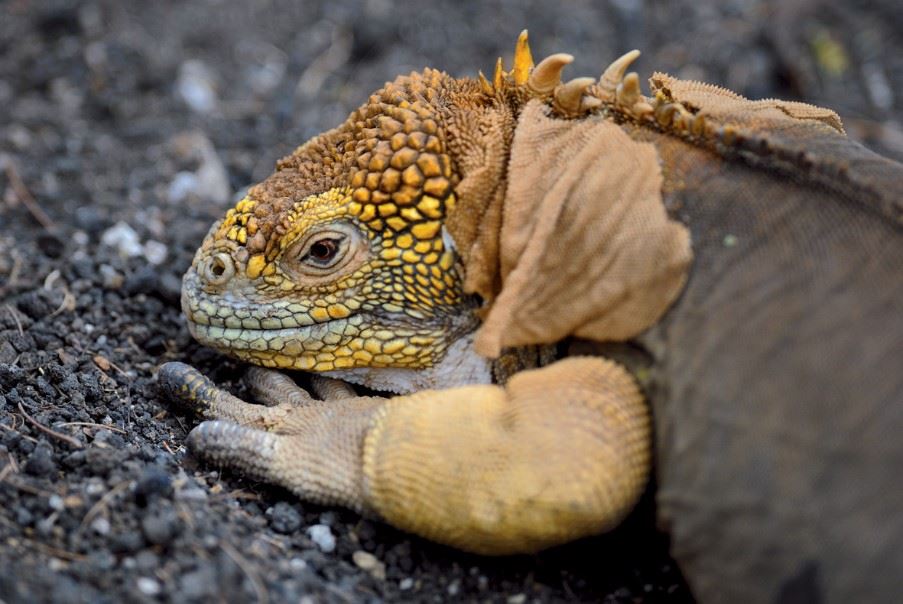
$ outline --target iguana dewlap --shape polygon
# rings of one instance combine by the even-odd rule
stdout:
[[[529,552],[610,528],[627,514],[646,485],[654,451],[660,523],[672,534],[672,549],[697,596],[704,601],[877,600],[903,589],[903,236],[901,230],[903,168],[848,141],[834,112],[799,103],[748,100],[718,87],[653,74],[650,97],[641,93],[637,74],[624,74],[637,52],[619,58],[598,80],[579,78],[562,85],[559,74],[572,57],[555,54],[534,67],[523,33],[510,73],[499,62],[493,79],[455,79],[431,69],[389,83],[337,128],[302,145],[211,229],[183,282],[183,309],[199,341],[257,366],[304,370],[400,394],[391,398],[360,397],[345,383],[317,376],[311,380],[319,401],[275,371],[254,368],[247,378],[262,406],[234,399],[184,364],[166,364],[159,375],[163,388],[206,418],[188,437],[193,452],[323,503],[349,506],[431,539],[481,553]],[[573,337],[592,342],[632,340],[650,359],[638,372],[652,415],[630,371],[599,356],[565,358],[549,364],[555,343]]]

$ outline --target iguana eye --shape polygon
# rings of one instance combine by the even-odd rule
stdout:
[[[287,247],[279,262],[284,271],[290,275],[297,284],[312,284],[326,282],[341,276],[354,269],[367,259],[369,252],[369,242],[354,224],[341,221],[313,227]]]
[[[326,237],[316,240],[310,244],[301,260],[316,267],[325,268],[329,267],[339,260],[344,251],[343,245],[345,241],[345,237]],[[344,248],[348,248],[346,244]]]

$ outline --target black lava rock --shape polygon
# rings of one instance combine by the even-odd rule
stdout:
[[[17,305],[20,310],[33,320],[38,320],[54,312],[62,304],[64,293],[58,289],[48,290],[43,288],[30,291],[20,296]]]
[[[32,452],[29,456],[25,464],[24,468],[27,473],[34,476],[47,476],[56,471],[57,466],[52,457],[52,449],[47,445],[41,442]]]
[[[124,288],[126,292],[130,297],[141,293],[150,295],[156,293],[159,288],[159,279],[156,268],[149,265],[145,265],[128,275],[125,281]]]
[[[181,523],[173,509],[168,506],[159,510],[153,511],[145,515],[141,521],[141,529],[144,536],[148,543],[155,545],[166,545],[172,541],[179,531]]]
[[[120,451],[110,448],[92,447],[86,450],[86,455],[85,460],[91,472],[96,475],[101,476],[105,476],[121,463],[123,455]]]
[[[171,477],[163,470],[156,466],[148,466],[138,481],[135,486],[134,493],[137,503],[142,506],[146,506],[151,499],[158,497],[168,497],[173,492]]]
[[[39,249],[49,258],[56,259],[60,258],[65,250],[65,243],[61,238],[54,234],[46,232],[38,236],[36,243]]]
[[[286,502],[279,502],[267,510],[266,514],[270,521],[270,526],[274,531],[285,534],[290,534],[296,532],[301,526],[301,516],[295,508]]]

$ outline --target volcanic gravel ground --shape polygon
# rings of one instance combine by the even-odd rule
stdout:
[[[457,553],[347,512],[300,503],[290,494],[199,463],[185,452],[184,438],[196,421],[159,399],[154,371],[162,361],[186,360],[240,395],[242,367],[192,342],[178,311],[180,278],[210,223],[297,144],[337,123],[387,79],[430,64],[460,76],[489,71],[497,55],[510,56],[518,30],[529,26],[535,57],[566,50],[578,57],[569,75],[599,74],[609,61],[634,46],[647,51],[636,67],[645,75],[655,69],[723,84],[752,97],[783,96],[830,105],[840,112],[851,135],[892,156],[903,157],[903,129],[893,116],[900,110],[902,62],[899,3],[876,4],[866,12],[812,2],[573,2],[430,3],[348,2],[46,2],[7,0],[0,5],[0,599],[6,602],[222,601],[295,602],[459,599],[510,602],[578,600],[625,602],[689,599],[689,593],[667,551],[667,537],[655,529],[652,495],[616,532],[532,557],[488,559]]]

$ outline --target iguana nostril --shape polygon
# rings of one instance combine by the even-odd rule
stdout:
[[[219,253],[209,257],[202,267],[201,276],[209,285],[222,285],[228,282],[234,275],[235,271],[234,264],[230,255],[225,253]]]

